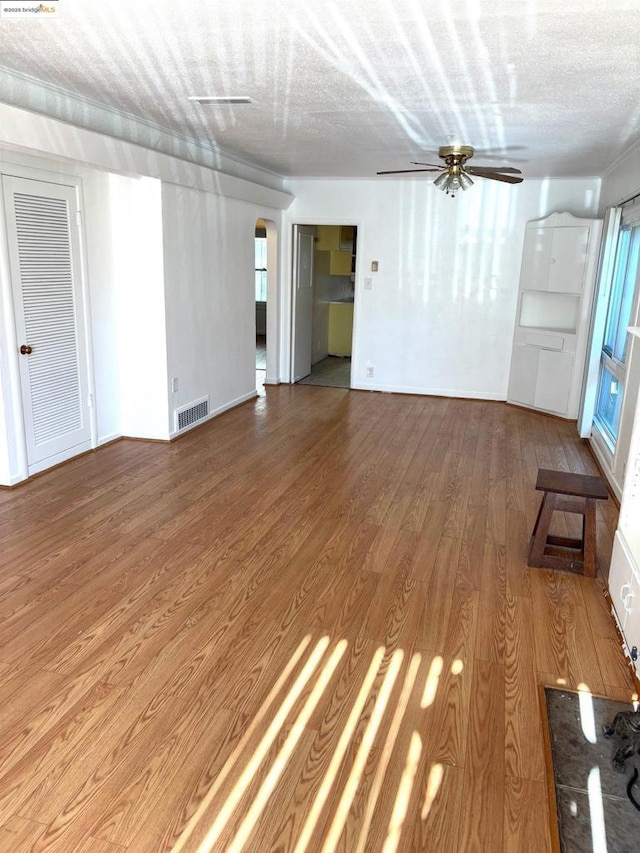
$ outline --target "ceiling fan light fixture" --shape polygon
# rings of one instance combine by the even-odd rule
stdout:
[[[444,162],[444,166],[438,166],[420,161],[412,161],[412,165],[426,168],[395,170],[378,172],[377,175],[391,175],[411,173],[437,171],[441,172],[434,181],[435,186],[449,196],[454,197],[459,188],[465,191],[475,184],[470,175],[510,184],[520,184],[523,180],[520,170],[509,166],[496,167],[482,166],[467,166],[467,161],[474,156],[474,150],[472,146],[464,145],[441,146],[438,151],[438,155]]]
[[[461,172],[459,180],[460,180],[460,185],[463,191],[465,191],[472,186],[474,183],[470,176],[464,172]]]
[[[435,179],[434,184],[439,190],[445,191],[450,177],[448,172],[443,172]]]

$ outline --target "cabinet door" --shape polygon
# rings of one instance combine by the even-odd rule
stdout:
[[[520,286],[522,290],[546,290],[558,292],[581,293],[583,289],[590,229],[588,225],[573,227],[548,227],[528,228],[525,235],[521,279]]]
[[[543,349],[533,346],[517,344],[513,348],[508,398],[511,401],[559,414],[566,414],[568,409],[574,360],[571,353]]]
[[[608,582],[609,591],[620,625],[624,629],[633,594],[632,583],[634,576],[631,558],[625,543],[619,532],[615,533]],[[640,600],[636,600],[636,612],[640,604]]]
[[[547,350],[539,350],[534,403],[535,407],[560,414],[566,414],[568,410],[574,359],[572,353]]]
[[[550,229],[553,233],[549,271],[548,289],[552,291],[581,293],[583,289],[590,229],[587,225],[579,227],[566,227]]]
[[[624,628],[624,634],[630,652],[635,645],[640,651],[640,582],[634,572],[630,578],[628,591],[626,594],[624,603],[626,610]]]
[[[527,345],[516,344],[513,349],[509,383],[508,400],[530,406],[534,406],[538,363],[539,349]]]

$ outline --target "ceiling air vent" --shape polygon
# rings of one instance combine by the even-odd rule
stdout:
[[[181,431],[206,418],[209,413],[209,398],[205,397],[187,405],[174,410],[175,426],[175,431]]]
[[[188,96],[188,100],[204,105],[228,105],[249,104],[253,103],[252,99],[247,96]]]

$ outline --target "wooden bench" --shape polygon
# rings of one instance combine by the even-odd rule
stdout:
[[[542,501],[531,537],[528,566],[565,570],[581,573],[587,577],[594,578],[597,570],[596,553],[596,501],[609,499],[605,481],[600,477],[543,469],[539,469],[535,489],[544,492]],[[560,511],[581,514],[583,518],[582,525],[582,537],[578,539],[548,535],[553,511]],[[548,546],[569,551],[569,553],[547,553]]]

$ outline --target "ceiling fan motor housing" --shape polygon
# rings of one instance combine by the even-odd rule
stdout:
[[[458,146],[443,146],[439,148],[438,154],[440,158],[444,159],[446,164],[449,169],[455,168],[459,169],[464,166],[465,162],[473,156],[475,150],[470,146],[460,145]]]

